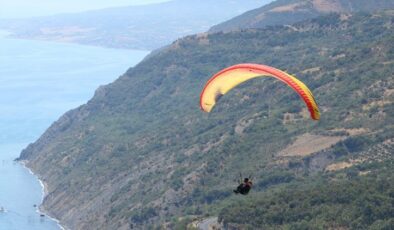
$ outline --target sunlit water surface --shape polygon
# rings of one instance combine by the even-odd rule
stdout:
[[[33,142],[58,118],[67,111],[87,102],[93,95],[98,86],[112,82],[129,68],[141,60],[149,52],[128,50],[112,49],[48,42],[6,39],[1,31],[0,36],[0,230],[37,230],[60,229],[56,222],[47,217],[41,217],[35,206],[42,202],[43,195],[42,188],[37,178],[20,164],[13,161],[27,144]]]

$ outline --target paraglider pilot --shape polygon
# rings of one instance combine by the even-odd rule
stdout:
[[[250,178],[244,178],[244,180],[234,191],[233,189],[234,193],[238,194],[247,195],[252,187],[253,183],[248,179]]]

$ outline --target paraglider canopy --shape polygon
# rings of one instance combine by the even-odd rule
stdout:
[[[311,118],[315,120],[320,120],[320,113],[316,102],[312,93],[307,86],[295,77],[290,75],[283,71],[269,66],[257,64],[246,63],[244,64],[240,64],[229,67],[222,70],[217,73],[209,79],[201,93],[200,98],[200,106],[203,111],[208,112],[212,110],[219,98],[235,87],[244,82],[257,77],[273,77],[283,82],[296,91],[305,103],[310,113]]]

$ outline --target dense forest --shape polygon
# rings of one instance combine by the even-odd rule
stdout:
[[[30,145],[23,151],[19,160],[24,160],[48,185],[48,195],[44,201],[44,207],[64,225],[73,229],[95,229],[95,225],[106,229],[151,228],[184,229],[197,218],[219,215],[219,220],[230,229],[260,228],[271,229],[389,229],[393,222],[394,185],[393,181],[394,117],[394,62],[393,11],[384,11],[379,13],[333,14],[288,26],[278,26],[225,33],[201,34],[180,39],[168,47],[151,55],[112,84],[99,88],[88,103],[67,113],[51,126],[38,141]],[[272,79],[256,79],[248,82],[226,94],[209,115],[199,110],[199,94],[207,79],[214,73],[225,67],[244,62],[268,64],[294,74],[311,88],[322,111],[320,122],[311,121],[299,96],[283,84]],[[248,197],[234,196],[232,191],[240,174],[253,174],[255,186]]]
[[[391,157],[387,162],[362,164],[349,169],[345,169],[338,173],[326,173],[306,179],[300,179],[277,177],[270,183],[277,184],[288,182],[287,186],[279,186],[253,195],[243,200],[233,200],[224,208],[220,212],[219,217],[226,228],[242,226],[242,228],[253,229],[352,229],[391,229],[394,224],[394,210],[393,161]],[[258,189],[262,188],[259,182]]]

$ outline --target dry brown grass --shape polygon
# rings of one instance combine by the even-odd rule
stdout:
[[[297,7],[302,5],[302,3],[293,3],[295,4],[291,4],[277,7],[270,10],[269,12],[275,12],[277,13],[282,12],[286,12],[295,11]]]
[[[389,105],[393,103],[392,101],[378,100],[380,101],[373,101],[367,104],[362,106],[363,111],[367,111],[371,109],[371,108],[378,107],[384,107],[385,105]]]
[[[340,12],[344,11],[340,3],[336,0],[313,0],[312,3],[314,7],[315,8],[319,11],[324,12]]]
[[[281,151],[280,151],[279,155],[282,156],[300,156],[304,157],[328,148],[346,138],[343,136],[329,136],[315,135],[308,133],[307,133],[297,137],[296,141]]]
[[[315,67],[313,68],[309,68],[302,71],[300,72],[304,74],[317,72],[320,71],[320,67]]]
[[[331,164],[326,167],[326,171],[337,171],[343,169],[348,168],[352,166],[353,166],[353,164],[348,162],[339,162],[337,163]]]
[[[360,158],[358,159],[350,159],[349,161],[339,162],[328,165],[325,169],[327,171],[336,171],[348,168],[354,165],[356,165],[365,161],[367,159]]]

